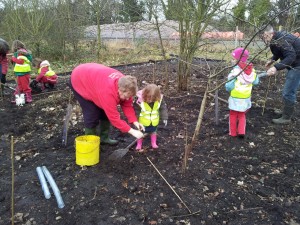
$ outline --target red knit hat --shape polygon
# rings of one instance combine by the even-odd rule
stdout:
[[[246,62],[249,56],[249,51],[243,48],[239,48],[235,49],[232,53],[232,56],[237,60],[241,59],[240,60],[240,61],[245,62]],[[241,54],[243,53],[243,55]],[[242,58],[241,56],[242,55]]]

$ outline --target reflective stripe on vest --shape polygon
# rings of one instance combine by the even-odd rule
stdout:
[[[56,75],[54,71],[50,69],[52,68],[48,67],[48,70],[45,74],[45,76],[49,77],[55,75]],[[44,66],[38,69],[38,74],[42,73],[41,72],[41,69],[45,67],[46,67],[48,66]]]
[[[252,83],[248,84],[243,84],[237,79],[236,78],[235,85],[234,89],[230,92],[231,97],[237,98],[244,99],[251,97],[252,88],[253,84]],[[256,74],[255,72],[254,78],[256,79]]]
[[[30,62],[26,56],[18,56],[17,59],[21,59],[25,61],[24,62],[23,64],[18,64],[16,63],[14,67],[14,72],[18,72],[23,73],[29,72],[31,71]]]
[[[141,107],[141,111],[139,117],[139,122],[145,126],[150,126],[152,123],[152,126],[157,126],[159,123],[159,109],[161,104],[161,100],[160,102],[156,101],[154,104],[152,110],[148,103],[144,102],[143,101],[140,105]]]

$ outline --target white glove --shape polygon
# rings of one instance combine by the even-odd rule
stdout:
[[[144,135],[141,131],[137,130],[131,128],[128,132],[130,134],[136,138],[136,139],[140,139],[143,138]]]
[[[271,68],[267,70],[267,74],[268,76],[275,75],[277,71],[277,70],[274,66],[272,67]]]
[[[163,120],[163,122],[166,128],[167,125],[168,120],[167,122],[167,120]]]
[[[133,123],[136,128],[141,131],[145,131],[145,127],[143,125],[136,121],[136,122]]]

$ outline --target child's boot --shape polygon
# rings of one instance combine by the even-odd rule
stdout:
[[[25,92],[26,98],[26,103],[31,103],[32,101],[32,96],[30,92],[26,93]]]
[[[136,150],[139,151],[142,149],[142,145],[143,139],[141,138],[142,139],[138,139],[137,142]]]
[[[158,147],[156,143],[157,139],[157,134],[155,133],[153,134],[151,134],[151,144],[153,149],[157,149]]]

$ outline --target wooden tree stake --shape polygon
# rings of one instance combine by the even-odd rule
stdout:
[[[12,225],[14,225],[14,139],[12,135],[11,137],[11,160],[12,176],[12,181],[11,198],[11,219]]]
[[[183,201],[180,197],[168,182],[159,171],[149,158],[147,156],[147,159],[158,173],[163,179],[171,189],[174,193],[179,199],[184,206],[186,207],[190,214],[191,213],[192,213],[190,209],[188,207]]]

